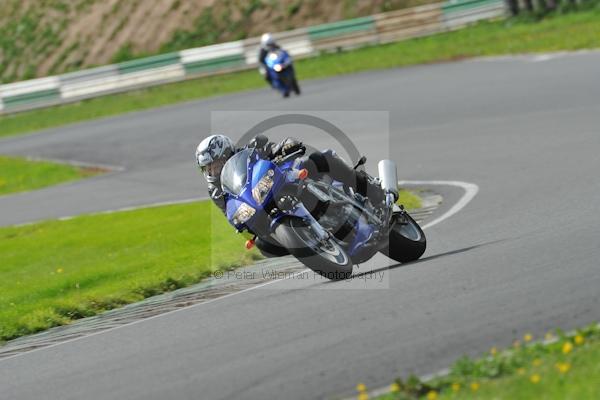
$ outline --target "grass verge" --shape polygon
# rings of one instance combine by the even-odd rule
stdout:
[[[0,227],[0,252],[2,259],[0,266],[0,340],[7,340],[67,323],[74,319],[88,316],[151,296],[198,282],[218,269],[226,269],[246,264],[258,257],[258,253],[245,251],[243,237],[236,234],[212,203],[205,201],[190,204],[141,209],[132,211],[84,216],[64,221],[50,221],[19,227]]]
[[[488,354],[482,358],[475,360],[464,357],[454,364],[448,375],[424,383],[413,376],[405,380],[399,379],[390,387],[390,393],[376,398],[378,400],[423,399],[433,400],[452,399],[588,399],[595,398],[600,391],[600,325],[594,324],[566,336],[560,331],[547,334],[545,342],[534,343],[530,334],[525,335],[522,342],[516,341],[512,348],[502,351],[492,348]],[[363,386],[359,386],[359,398],[368,398]]]
[[[421,208],[422,206],[421,198],[415,193],[411,191],[403,189],[399,189],[399,197],[396,203],[404,205],[405,209],[409,210],[414,209]]]
[[[102,170],[95,168],[80,167],[44,161],[34,161],[16,157],[8,157],[0,156],[0,195],[1,195],[37,189],[65,182],[72,181],[96,175],[102,172]]]
[[[335,54],[326,54],[313,58],[298,60],[297,67],[300,79],[320,78],[375,69],[379,69],[480,56],[520,53],[583,49],[600,47],[600,9],[562,15],[550,15],[538,21],[529,21],[518,19],[480,23],[461,30],[385,45],[369,47]],[[264,87],[265,83],[254,70],[203,78],[87,100],[77,103],[0,117],[0,137],[29,132],[76,122],[217,95]]]
[[[194,284],[211,275],[214,271],[235,268],[252,262],[260,257],[257,250],[247,251],[244,246],[245,237],[236,234],[218,209],[209,200],[189,204],[154,207],[130,211],[82,216],[62,221],[48,221],[25,226],[0,228],[0,252],[2,259],[0,266],[0,342],[68,323],[75,319],[93,315],[158,294]],[[418,205],[418,196],[402,190],[406,207]]]

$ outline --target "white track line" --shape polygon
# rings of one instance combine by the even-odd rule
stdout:
[[[0,363],[7,360],[35,352],[55,347],[86,338],[106,333],[167,315],[187,310],[237,295],[264,287],[265,286],[296,277],[311,270],[307,268],[291,276],[266,282],[237,292],[235,292],[186,307],[159,314],[124,325],[111,328],[87,335],[75,338],[54,344],[0,359]],[[429,185],[456,186],[464,189],[465,193],[457,203],[441,216],[421,228],[426,229],[439,223],[450,217],[458,212],[468,204],[478,192],[478,186],[471,183],[456,181],[399,181],[399,185]]]
[[[106,333],[153,319],[197,307],[201,305],[207,304],[239,294],[253,290],[287,279],[293,278],[311,269],[306,269],[288,277],[266,282],[240,291],[231,293],[189,306],[181,308],[142,319],[126,324],[103,330],[97,332],[67,340],[50,345],[38,348],[28,351],[20,353],[4,358],[0,358],[0,363],[6,360],[9,360],[20,356],[55,347],[80,340],[86,338]]]
[[[439,223],[453,215],[459,211],[470,202],[477,193],[479,189],[476,184],[458,181],[398,181],[399,185],[409,184],[410,185],[432,185],[455,186],[463,188],[466,192],[462,199],[449,211],[435,220],[423,226],[422,229],[426,229]],[[96,215],[107,214],[151,208],[163,206],[185,204],[200,201],[209,200],[209,197],[198,197],[179,200],[172,200],[138,205],[83,214],[77,214],[55,218],[62,221],[69,220],[84,215]],[[13,225],[15,227],[27,226],[41,222],[46,220],[35,220]],[[454,210],[455,206],[458,209]]]
[[[99,168],[107,171],[108,172],[122,172],[126,170],[126,168],[122,166],[94,163],[87,162],[75,160],[70,160],[50,158],[39,157],[33,156],[25,156],[24,158],[27,160],[45,162],[50,162],[78,167]]]
[[[63,221],[70,220],[82,216],[90,216],[108,214],[131,211],[173,205],[180,205],[209,200],[209,197],[199,197],[195,198],[191,198],[179,200],[174,200],[152,203],[148,203],[120,208],[94,212],[77,214],[49,219],[36,220],[13,225],[9,226],[18,227],[27,226],[42,222],[57,219],[55,220]]]
[[[399,181],[399,185],[429,185],[452,186],[459,187],[465,190],[464,194],[458,202],[452,206],[449,210],[439,217],[422,226],[422,229],[426,229],[442,222],[457,213],[462,209],[475,197],[479,190],[479,188],[476,184],[459,181]]]
[[[538,62],[542,62],[560,58],[585,55],[596,55],[600,53],[597,49],[580,49],[582,50],[568,51],[562,51],[539,53],[521,53],[491,56],[476,57],[464,60],[463,62],[495,62],[516,61],[533,63]]]
[[[59,220],[63,220],[72,219],[78,216],[87,215],[85,216],[93,215],[97,215],[117,213],[122,212],[133,211],[143,209],[153,208],[165,206],[186,204],[208,200],[208,197],[194,197],[196,198],[191,198],[179,200],[172,200],[160,202],[143,204],[139,205],[107,210],[103,211],[95,212],[88,214],[82,214],[58,218]]]

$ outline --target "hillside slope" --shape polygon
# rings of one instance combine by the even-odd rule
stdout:
[[[3,83],[62,73],[67,71],[129,59],[140,56],[221,42],[259,35],[265,31],[279,31],[359,16],[431,2],[430,0],[288,0],[46,0],[3,0],[0,9],[0,79]]]

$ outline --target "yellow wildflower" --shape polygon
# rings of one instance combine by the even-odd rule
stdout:
[[[569,363],[557,363],[555,366],[560,373],[564,374],[568,372],[570,370],[571,366]]]
[[[496,347],[492,347],[490,350],[490,354],[493,356],[495,356],[497,353],[498,352]]]
[[[540,382],[541,378],[539,374],[535,374],[530,377],[530,381],[534,384],[536,384]]]
[[[438,395],[436,391],[432,390],[427,393],[427,400],[436,400],[438,397]]]
[[[453,383],[451,387],[454,392],[458,392],[460,390],[461,386],[459,383]]]
[[[369,398],[369,397],[368,393],[364,392],[361,392],[358,397],[358,400],[368,400]]]
[[[362,383],[358,383],[360,384],[357,384],[356,389],[358,392],[365,392],[367,388],[365,387],[367,386]]]
[[[532,363],[534,367],[535,365],[536,367],[541,365],[542,363],[543,362],[539,359],[534,359]]]
[[[60,274],[61,272],[62,274],[64,270],[62,269],[64,268],[59,268],[61,267],[57,268],[56,272]]]
[[[583,336],[578,334],[578,335],[575,336],[574,340],[576,345],[582,345],[585,341],[584,337]]]
[[[399,383],[393,383],[390,387],[390,392],[395,393],[399,392],[401,388],[400,387],[398,384]]]
[[[563,344],[562,349],[563,354],[568,354],[573,350],[573,346],[571,342],[568,341]]]
[[[480,386],[479,383],[475,382],[471,383],[470,386],[471,390],[475,392],[476,391],[478,390]]]
[[[528,333],[524,335],[523,340],[526,342],[530,342],[533,338],[532,334]]]

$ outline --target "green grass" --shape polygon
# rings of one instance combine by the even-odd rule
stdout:
[[[207,77],[200,79],[159,86],[141,90],[95,98],[72,104],[63,105],[0,117],[0,137],[15,135],[67,124],[156,107],[206,97],[257,88],[264,85],[256,71],[244,71],[235,74]]]
[[[574,334],[566,336],[559,331],[549,343],[517,344],[510,349],[500,352],[494,349],[486,356],[477,360],[462,358],[454,364],[449,375],[426,382],[422,382],[416,378],[400,379],[389,388],[393,391],[377,398],[377,400],[424,399],[550,399],[595,399],[600,391],[600,327],[595,324],[580,330]]]
[[[189,204],[156,207],[123,212],[82,216],[63,221],[50,221],[18,227],[0,227],[0,252],[2,259],[0,266],[0,340],[8,340],[55,326],[66,324],[75,319],[89,316],[161,293],[194,284],[211,275],[213,271],[232,268],[247,264],[260,257],[256,250],[248,251],[244,248],[245,237],[236,233],[212,202],[204,201]],[[402,198],[414,206],[420,200],[416,195],[403,191]]]
[[[511,19],[503,21],[484,21],[461,30],[379,46],[374,46],[337,54],[330,54],[309,60],[297,68],[303,76],[322,77],[378,69],[482,56],[584,49],[600,47],[600,9],[585,12],[549,17],[538,22],[519,21]]]
[[[485,22],[457,31],[385,45],[332,54],[297,61],[298,79],[320,78],[363,71],[488,55],[582,49],[600,47],[600,10],[596,9],[567,15],[549,16],[536,22],[513,19],[503,21]],[[265,83],[255,70],[208,77],[121,94],[92,99],[78,103],[0,117],[0,137],[24,133],[65,124],[212,96],[264,87]]]
[[[399,192],[399,197],[397,201],[398,204],[402,204],[407,210],[420,208],[422,206],[421,199],[417,194],[411,191],[402,189]]]
[[[74,166],[43,161],[34,161],[21,158],[0,156],[0,195],[13,193],[37,189],[65,182],[72,181],[92,176],[103,171],[95,168],[83,168]]]
[[[244,247],[245,237],[237,234],[212,203],[204,201],[185,205],[174,205],[123,212],[83,216],[64,221],[49,221],[26,226],[0,228],[0,252],[2,259],[0,266],[0,340],[6,340],[66,323],[77,318],[88,316],[160,293],[195,283],[208,276],[215,270],[243,265],[258,257],[256,251],[247,252]]]

